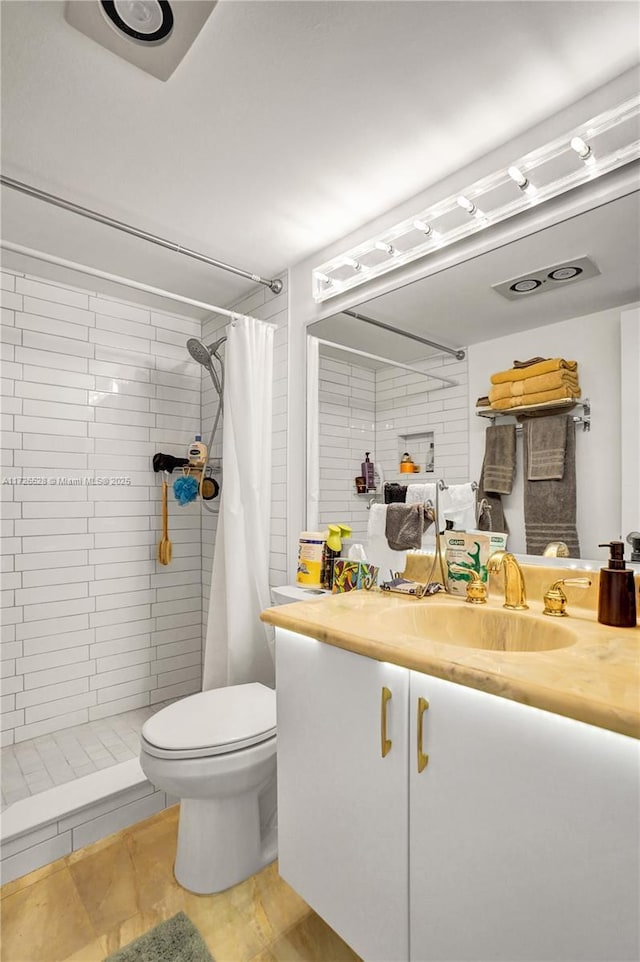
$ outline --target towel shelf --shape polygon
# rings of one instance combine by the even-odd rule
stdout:
[[[494,420],[503,417],[513,417],[532,412],[548,410],[550,414],[563,412],[576,407],[582,407],[582,414],[573,416],[574,424],[582,424],[584,431],[589,431],[591,424],[591,408],[589,399],[580,400],[576,399],[568,399],[526,406],[525,405],[505,410],[497,410],[490,408],[476,408],[476,415]],[[515,430],[520,431],[523,425],[517,424]]]

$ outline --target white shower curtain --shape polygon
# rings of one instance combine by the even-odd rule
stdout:
[[[273,629],[259,621],[260,611],[270,605],[268,576],[270,543],[273,347],[274,327],[250,317],[234,318],[227,332],[223,436],[223,489],[215,544],[203,673],[203,690],[251,682],[261,682],[272,687],[275,683]]]

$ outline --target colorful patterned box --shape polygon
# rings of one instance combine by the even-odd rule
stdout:
[[[368,563],[337,558],[334,563],[333,593],[341,593],[352,590],[361,589],[371,589],[376,583],[379,569],[374,565]]]

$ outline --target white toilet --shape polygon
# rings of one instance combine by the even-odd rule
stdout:
[[[274,860],[277,855],[276,796],[276,692],[258,682],[215,689],[188,696],[159,711],[145,722],[142,729],[140,762],[143,772],[153,785],[181,800],[175,876],[183,887],[197,894],[209,894],[226,889],[249,877]],[[322,597],[326,592],[293,586],[272,589],[273,604],[282,604]]]

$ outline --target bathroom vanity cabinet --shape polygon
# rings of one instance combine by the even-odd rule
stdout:
[[[635,739],[442,679],[344,650],[279,627],[276,636],[278,719],[279,862],[281,874],[366,962],[419,962],[525,960],[619,962],[638,958],[638,744]]]

